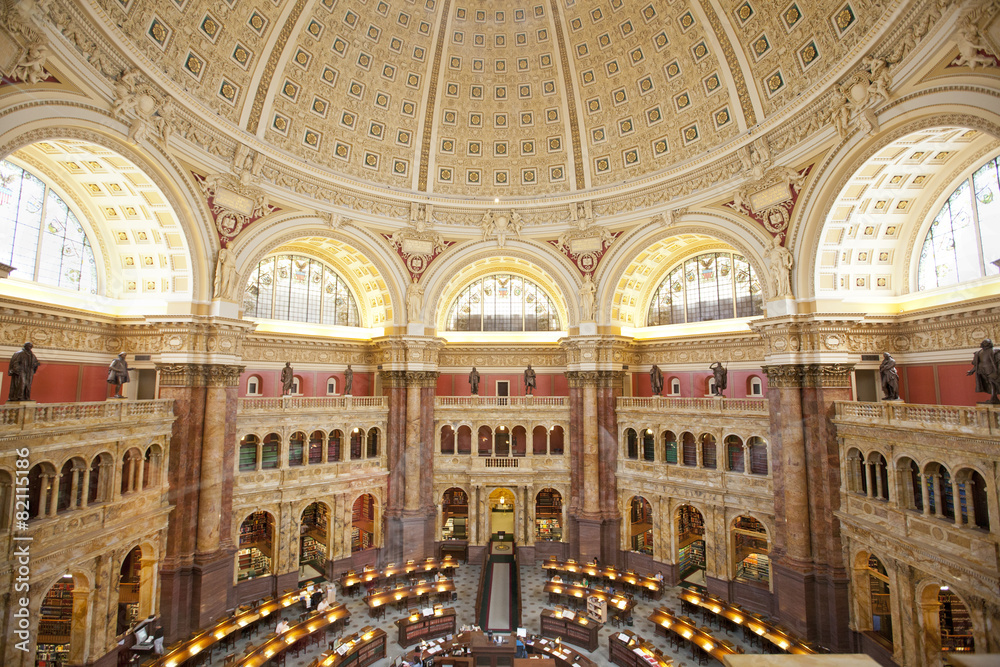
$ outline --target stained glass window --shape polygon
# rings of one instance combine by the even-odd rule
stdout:
[[[0,166],[0,262],[13,266],[16,270],[12,276],[53,286],[94,294],[98,291],[97,268],[90,241],[81,223],[59,195],[33,174],[8,161],[1,161]]]
[[[1000,204],[1000,155],[978,169],[954,191],[932,222],[924,241],[918,265],[917,287],[919,291],[961,283],[1000,273],[1000,268],[994,263],[1000,260]]]
[[[446,331],[556,331],[560,329],[560,321],[554,302],[539,285],[518,275],[508,274],[494,274],[477,279],[464,288],[452,305],[447,318]]]
[[[298,255],[279,255],[266,258],[251,273],[244,292],[244,312],[247,317],[251,317],[357,327],[361,325],[358,308],[354,297],[345,281],[329,267],[317,260]]]
[[[743,256],[732,253],[717,252],[704,254],[689,258],[672,269],[656,290],[650,303],[646,326],[650,326],[754,316],[762,314],[761,286],[755,272]]]

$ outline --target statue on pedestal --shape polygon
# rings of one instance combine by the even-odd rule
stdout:
[[[350,364],[348,364],[344,374],[345,381],[344,394],[347,395],[352,395],[353,375],[353,371]]]
[[[289,395],[291,394],[294,381],[294,372],[288,361],[285,365],[281,372],[280,378],[282,385],[282,396]]]
[[[710,366],[715,380],[714,395],[719,397],[723,397],[723,392],[727,387],[727,382],[728,372],[721,362],[716,361]]]
[[[21,349],[12,355],[9,366],[10,383],[8,401],[31,401],[30,394],[34,374],[39,366],[39,361],[32,351],[33,346],[32,342],[26,342]]]
[[[883,395],[883,400],[900,400],[898,392],[899,388],[899,378],[896,369],[896,363],[892,357],[888,352],[884,352],[882,361],[880,365],[879,370]]]
[[[650,370],[650,374],[652,390],[653,395],[660,396],[663,389],[663,374],[655,363]]]
[[[107,382],[115,387],[115,391],[114,398],[123,398],[122,393],[124,384],[129,382],[130,379],[128,373],[132,369],[128,368],[126,358],[126,353],[122,352],[110,363]]]
[[[998,397],[998,391],[1000,391],[1000,351],[994,350],[992,339],[984,339],[981,344],[981,349],[975,352],[973,362],[973,368],[968,371],[967,375],[976,375],[976,392],[991,393],[991,398],[982,404],[1000,404]]]
[[[471,395],[478,395],[478,392],[480,380],[480,376],[478,372],[474,366],[468,377],[468,379],[471,389]]]
[[[536,374],[529,364],[524,372],[524,379],[525,393],[533,395],[533,392],[536,387]]]

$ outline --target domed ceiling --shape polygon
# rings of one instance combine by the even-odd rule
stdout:
[[[528,198],[599,189],[662,172],[743,136],[750,129],[805,101],[805,92],[857,52],[856,45],[884,22],[887,3],[854,0],[716,0],[493,2],[454,0],[100,0],[110,31],[132,41],[155,68],[239,130],[249,133],[284,153],[355,181],[452,197]]]

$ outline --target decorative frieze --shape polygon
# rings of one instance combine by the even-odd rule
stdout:
[[[191,363],[183,363],[179,364],[155,364],[159,375],[159,384],[162,388],[166,386],[185,387],[233,387],[238,386],[240,376],[245,368],[244,366]]]
[[[789,364],[787,365],[767,365],[762,367],[767,375],[769,388],[851,388],[851,374],[854,364]]]

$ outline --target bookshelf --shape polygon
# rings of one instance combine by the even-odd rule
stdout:
[[[364,494],[356,500],[352,508],[352,553],[369,549],[373,547],[374,539],[374,498],[369,494]]]
[[[442,535],[444,540],[467,540],[468,496],[462,489],[452,488],[444,492],[442,499],[442,516],[444,521]]]
[[[696,571],[705,569],[705,545],[704,541],[699,539],[679,548],[678,553],[678,564],[680,571],[680,578],[685,578]]]
[[[559,518],[546,519],[536,518],[536,540],[545,541],[561,541],[562,537],[561,522]]]
[[[545,637],[554,638],[561,638],[562,642],[572,644],[591,652],[597,649],[599,639],[598,634],[603,626],[598,622],[589,618],[585,615],[576,614],[572,612],[543,609],[540,614],[540,634]]]
[[[395,621],[399,633],[397,642],[402,648],[421,641],[445,636],[451,634],[455,634],[456,628],[456,611],[452,608],[444,609],[427,616],[415,614]]]
[[[614,632],[609,638],[609,659],[611,663],[624,667],[668,667],[673,664],[673,659],[664,655],[654,644],[629,631]]]
[[[974,644],[972,622],[968,610],[959,598],[949,590],[940,590],[938,596],[939,606],[939,617],[941,637],[941,651],[956,652],[972,652],[975,648]]]
[[[704,518],[698,510],[689,505],[682,505],[677,512],[677,521],[678,541],[682,546],[690,543],[695,540],[702,539],[705,533]]]
[[[240,529],[239,546],[237,553],[237,581],[241,581],[271,574],[271,569],[273,550],[274,525],[270,514],[263,512],[254,512],[241,525]]]
[[[37,667],[56,667],[67,663],[69,659],[69,645],[71,632],[73,605],[73,584],[72,579],[56,582],[49,590],[41,603],[37,642],[36,663]]]
[[[756,553],[751,553],[744,557],[738,565],[735,580],[752,583],[766,584],[769,583],[769,575],[770,569],[769,558],[766,554]]]
[[[328,667],[365,667],[385,657],[386,653],[387,635],[383,629],[368,627],[357,633],[341,639],[331,656],[333,660],[325,659],[322,663]]]

